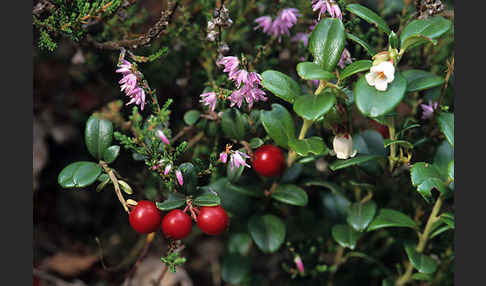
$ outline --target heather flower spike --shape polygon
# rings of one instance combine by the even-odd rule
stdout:
[[[384,61],[377,65],[375,65],[370,68],[370,72],[365,75],[367,83],[371,86],[375,86],[376,89],[380,91],[386,91],[388,84],[392,82],[394,78],[395,69],[393,64],[389,61]]]
[[[294,8],[286,8],[281,10],[277,17],[272,21],[272,18],[269,16],[263,16],[254,20],[258,24],[254,29],[262,28],[263,32],[269,35],[276,37],[280,40],[282,35],[290,35],[289,29],[294,26],[297,22],[297,18],[301,16],[298,9]]]
[[[420,106],[422,109],[423,110],[422,117],[423,120],[428,119],[432,117],[435,110],[437,110],[438,104],[438,102],[433,102],[430,100],[429,99],[429,104],[420,104]]]
[[[232,171],[235,167],[238,168],[241,166],[245,166],[249,168],[251,168],[250,165],[247,164],[245,160],[250,157],[248,155],[242,152],[238,151],[235,151],[231,154],[230,159],[230,168]]]
[[[177,180],[180,186],[183,186],[183,182],[184,184],[183,179],[182,173],[178,168],[175,172]]]
[[[138,86],[138,79],[137,72],[133,65],[129,62],[123,58],[125,53],[121,52],[119,64],[118,69],[114,72],[123,74],[123,77],[119,82],[121,91],[126,93],[124,94],[132,99],[125,105],[127,105],[134,103],[140,106],[140,109],[143,110],[145,105],[145,92],[142,88]]]
[[[225,164],[227,163],[227,155],[229,155],[225,152],[221,152],[220,155],[220,161]]]
[[[338,18],[342,20],[342,12],[340,9],[338,4],[333,1],[335,0],[313,0],[312,3],[312,7],[314,12],[319,10],[318,19],[320,20],[322,15],[324,15],[326,11],[327,11],[332,18]]]
[[[156,132],[156,136],[160,139],[161,139],[162,142],[168,145],[170,144],[170,142],[163,132],[162,130],[157,130]]]
[[[214,111],[217,103],[217,96],[215,92],[208,92],[200,95],[201,99],[200,102],[209,107],[209,110]]]
[[[342,53],[340,59],[338,63],[338,66],[342,69],[347,65],[351,63],[352,63],[352,61],[351,56],[349,51],[345,48]]]
[[[164,170],[164,173],[162,173],[166,176],[168,175],[172,167],[172,166],[173,165],[170,164],[166,165],[166,166]]]

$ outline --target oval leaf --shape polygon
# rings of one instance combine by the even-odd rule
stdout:
[[[356,84],[354,89],[355,101],[358,108],[363,115],[370,117],[376,117],[384,115],[392,110],[400,103],[404,96],[407,88],[407,83],[404,77],[396,71],[394,80],[390,83],[385,91],[378,91],[374,86],[370,86],[366,80],[365,76],[361,77]]]
[[[418,253],[415,248],[415,245],[408,243],[406,244],[405,245],[405,250],[410,261],[414,268],[415,268],[421,273],[430,274],[435,272],[437,268],[437,263],[431,258],[421,253]]]
[[[265,253],[272,253],[277,251],[283,243],[285,238],[286,232],[286,227],[284,223],[277,217],[273,215],[264,215],[262,216],[255,216],[251,217],[248,223],[248,229],[251,236],[254,241],[260,250],[261,250]]]
[[[355,74],[360,72],[367,71],[371,68],[372,65],[372,61],[368,60],[359,60],[361,61],[356,61],[348,65],[341,71],[340,75],[340,79],[342,80]]]
[[[401,44],[401,49],[408,49],[416,47],[428,42],[429,41],[436,39],[442,35],[450,29],[451,25],[450,21],[440,16],[437,16],[426,19],[422,19],[414,20],[405,27],[401,33],[400,38]]]
[[[356,230],[361,232],[365,230],[372,220],[376,212],[376,203],[370,200],[364,203],[353,203],[349,209],[349,212],[347,218],[347,223],[351,226]]]
[[[431,189],[436,188],[440,192],[446,195],[449,191],[445,183],[445,181],[442,177],[439,170],[435,165],[423,162],[419,162],[414,164],[411,168],[411,179],[412,183],[417,189],[417,190],[427,202],[430,202],[432,198]]]
[[[407,92],[413,92],[427,89],[442,85],[445,81],[443,77],[438,76],[426,71],[418,70],[414,69],[410,69],[402,72],[402,76],[403,75],[407,81]]]
[[[368,8],[364,6],[357,4],[350,4],[346,6],[346,10],[347,10],[353,14],[363,19],[369,23],[375,25],[378,29],[387,34],[390,34],[391,31],[384,19]]]
[[[114,161],[115,161],[119,154],[120,148],[120,146],[116,145],[112,145],[105,150],[103,154],[103,160],[108,164],[113,162]]]
[[[262,110],[260,117],[262,123],[265,130],[270,137],[274,140],[276,144],[284,148],[288,149],[288,141],[295,138],[295,129],[294,122],[289,112],[282,105],[278,104],[272,104],[272,108],[270,111],[266,111]]]
[[[99,119],[91,115],[86,124],[85,133],[85,143],[90,154],[95,158],[99,160],[103,159],[103,153],[111,144],[113,136],[113,126],[112,122],[103,119]]]
[[[333,71],[341,57],[345,44],[345,31],[343,23],[338,18],[325,18],[319,22],[311,34],[309,40],[309,50],[314,57],[314,63],[318,64],[323,69],[327,71]]]
[[[318,65],[314,63],[310,62],[301,62],[296,67],[298,75],[303,79],[308,80],[323,80],[328,81],[336,78],[336,76],[332,73],[323,69]]]
[[[227,254],[223,259],[221,270],[221,276],[224,281],[232,285],[238,285],[242,283],[244,279],[250,272],[250,262],[249,258],[238,254]]]
[[[300,139],[294,139],[290,141],[289,142],[289,147],[293,150],[299,155],[302,156],[306,156],[310,153],[317,155],[323,154],[324,152],[328,151],[328,149],[321,137],[314,136],[309,138],[298,140]]]
[[[156,202],[156,205],[159,210],[166,211],[181,207],[186,204],[186,198],[183,194],[171,192],[166,200],[162,202]]]
[[[411,228],[416,229],[418,228],[415,222],[408,216],[398,211],[390,209],[380,209],[378,214],[368,227],[366,231],[371,231],[382,228],[391,227],[407,227]]]
[[[454,181],[454,160],[453,160],[449,163],[448,168],[448,175],[451,180]]]
[[[337,160],[330,164],[329,167],[332,171],[334,171],[345,168],[351,166],[356,165],[373,160],[377,159],[382,157],[383,156],[373,155],[360,155],[362,156],[357,156],[353,158],[345,160]]]
[[[298,97],[295,101],[293,108],[296,113],[303,118],[313,121],[327,113],[332,107],[336,101],[335,95],[329,92],[322,92],[317,95],[307,95]]]
[[[296,81],[290,77],[285,74],[278,71],[272,70],[268,70],[261,74],[262,78],[261,85],[267,89],[271,92],[276,96],[290,103],[293,103],[296,97],[300,96],[301,91],[300,87]]]
[[[454,115],[453,113],[445,112],[440,112],[437,118],[437,121],[442,132],[445,136],[447,140],[450,144],[452,146],[454,146]]]
[[[200,116],[200,112],[197,110],[188,110],[184,115],[184,122],[188,125],[193,125],[196,123]]]
[[[346,38],[358,44],[363,47],[368,54],[372,57],[376,54],[376,52],[373,47],[363,40],[357,36],[353,34],[349,33],[346,33]]]
[[[347,225],[335,225],[332,229],[332,235],[334,239],[337,243],[343,247],[348,248],[352,250],[354,250],[358,239],[360,234],[360,233],[355,230],[349,226]]]
[[[292,205],[299,206],[303,206],[307,205],[308,201],[308,197],[306,191],[301,188],[295,185],[291,184],[282,184],[284,185],[279,185],[271,195],[273,199],[285,203]]]
[[[193,203],[198,206],[217,206],[221,204],[220,197],[214,194],[205,194],[200,196],[199,196],[194,199]]]
[[[240,140],[244,139],[247,130],[249,126],[248,120],[246,115],[241,113],[240,111],[235,108],[227,110],[223,112],[221,119],[221,127],[223,132],[226,137],[233,139]]]
[[[236,233],[231,235],[228,241],[228,249],[229,253],[237,253],[242,255],[246,255],[249,251],[252,243],[251,237],[246,233]]]
[[[102,170],[100,166],[93,162],[84,161],[80,161],[71,164],[67,166],[59,173],[58,178],[58,182],[62,187],[67,188],[81,188],[90,185],[95,182],[99,175],[101,174]]]

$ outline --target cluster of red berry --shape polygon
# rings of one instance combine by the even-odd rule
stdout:
[[[192,224],[191,217],[183,211],[175,209],[167,213],[163,218],[159,210],[153,202],[147,201],[139,201],[130,213],[129,218],[130,224],[135,231],[144,234],[156,231],[161,225],[162,231],[167,238],[174,239],[182,239],[188,236],[192,229]],[[197,222],[198,227],[205,233],[209,235],[219,235],[228,227],[229,220],[225,210],[220,206],[202,206],[197,212],[197,217],[194,217]]]

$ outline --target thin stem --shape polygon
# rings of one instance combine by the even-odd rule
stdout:
[[[127,213],[130,213],[127,203],[122,194],[119,186],[118,181],[113,171],[110,167],[108,167],[107,163],[101,160],[100,161],[99,163],[109,176],[114,186],[114,189],[117,196],[120,202],[124,208]]]
[[[328,282],[327,286],[332,286],[335,273],[336,273],[339,267],[342,262],[343,255],[344,251],[344,247],[340,246],[339,247],[336,253],[333,266],[332,268]]]
[[[435,203],[431,213],[429,217],[423,233],[419,235],[419,242],[416,248],[417,253],[422,253],[426,245],[433,225],[439,218],[438,214],[441,208],[443,200],[442,195],[440,195]],[[413,266],[409,261],[407,267],[407,268],[405,273],[396,281],[395,285],[400,286],[404,285],[410,281],[411,275],[413,271]]]
[[[313,121],[311,120],[304,119],[304,121],[301,129],[299,135],[298,140],[300,140],[304,139],[307,132],[313,123]],[[288,154],[287,164],[289,168],[292,165],[295,160],[297,155],[294,150],[290,150]]]
[[[396,145],[392,143],[390,146],[390,157],[389,155],[390,172],[394,171],[393,170],[394,165],[396,158]],[[396,139],[395,130],[395,121],[393,117],[392,118],[390,124],[388,125],[390,140],[394,140]]]

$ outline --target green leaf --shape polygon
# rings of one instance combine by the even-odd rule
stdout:
[[[353,14],[363,19],[369,23],[375,25],[378,29],[387,34],[390,34],[391,31],[384,19],[368,8],[358,4],[350,4],[346,6],[346,10],[347,10]]]
[[[455,159],[454,158],[454,148],[450,145],[448,141],[444,140],[439,144],[439,145],[436,150],[432,163],[436,166],[445,182],[445,180],[447,180],[449,170],[448,170],[450,162]]]
[[[357,36],[354,36],[356,35],[350,33],[346,33],[346,38],[358,44],[363,47],[368,54],[372,57],[376,54],[376,52],[373,47],[363,40]]]
[[[224,256],[221,268],[221,276],[223,280],[229,284],[233,285],[237,285],[242,283],[246,276],[250,274],[250,260],[248,257],[237,254],[229,254]]]
[[[451,178],[453,182],[454,180],[454,160],[453,160],[449,163],[448,168],[448,174],[449,178]]]
[[[252,197],[263,197],[263,191],[259,185],[248,185],[240,186],[242,185],[231,184],[230,181],[227,185],[227,189],[244,195]]]
[[[391,227],[407,227],[417,229],[418,227],[414,221],[408,216],[398,211],[391,209],[386,209],[384,208],[379,210],[378,214],[375,218],[370,224],[367,229],[367,231],[371,231],[382,228]]]
[[[410,70],[403,71],[402,74],[405,78],[407,82],[407,92],[412,92],[419,91],[432,88],[434,87],[441,86],[445,81],[443,77],[438,76],[426,71],[413,69],[408,69]]]
[[[369,129],[353,135],[353,148],[358,149],[358,154],[365,155],[374,155],[387,156],[387,152],[384,146],[384,140],[382,134],[375,130]]]
[[[192,163],[187,162],[180,165],[179,168],[181,171],[184,181],[184,183],[182,187],[182,191],[187,194],[190,194],[196,191],[197,186],[198,182],[198,178],[195,167],[194,167]]]
[[[370,200],[364,203],[353,203],[349,209],[349,212],[347,218],[347,223],[351,226],[356,230],[361,232],[365,230],[372,220],[376,212],[376,203]]]
[[[401,145],[406,148],[413,149],[413,144],[405,140],[398,140],[384,139],[384,147],[387,147],[394,144]]]
[[[223,112],[221,119],[221,127],[223,132],[226,137],[233,139],[240,140],[244,139],[247,130],[249,126],[248,120],[245,114],[243,114],[235,108],[231,108]]]
[[[186,201],[186,197],[183,195],[179,193],[171,192],[166,200],[162,202],[156,202],[156,205],[159,210],[163,211],[167,211],[181,207],[185,205]]]
[[[432,276],[428,274],[417,272],[419,273],[415,273],[410,277],[414,280],[419,280],[428,281],[432,279]]]
[[[404,77],[398,72],[396,72],[394,80],[390,83],[385,91],[378,91],[374,86],[370,86],[366,80],[365,76],[361,77],[356,84],[354,90],[356,104],[360,112],[364,115],[370,117],[376,117],[384,115],[392,110],[400,103],[404,96],[407,88],[407,83]]]
[[[265,253],[274,253],[280,248],[284,241],[286,233],[286,227],[284,223],[277,217],[273,215],[267,214],[269,215],[257,216],[252,216],[248,223],[248,229],[251,236],[253,240],[256,244],[260,250],[261,250]]]
[[[453,113],[445,112],[440,112],[438,116],[437,117],[437,121],[442,132],[445,136],[447,140],[450,144],[452,146],[454,146],[454,115]]]
[[[276,144],[284,148],[288,149],[288,142],[295,138],[295,129],[294,122],[289,112],[282,105],[278,104],[272,104],[272,109],[268,111],[262,110],[260,118],[263,126],[268,135],[274,140]]]
[[[193,125],[196,123],[200,116],[200,112],[197,110],[188,110],[184,115],[184,122],[188,125]]]
[[[316,180],[312,180],[304,183],[304,186],[317,186],[324,187],[330,190],[331,192],[344,198],[346,198],[346,197],[342,188],[335,184],[331,182]]]
[[[301,92],[300,86],[298,84],[295,80],[285,74],[278,71],[272,70],[266,70],[261,74],[262,78],[261,85],[266,89],[273,93],[276,96],[290,103],[293,103],[296,97],[300,96]]]
[[[193,203],[198,206],[217,206],[221,204],[220,197],[214,194],[205,194],[199,196],[194,199]]]
[[[309,154],[310,153],[317,155],[322,154],[326,151],[328,151],[327,147],[326,146],[321,137],[314,136],[312,137],[306,138],[301,140],[297,139],[290,140],[289,143],[289,147],[293,150],[299,155],[301,156],[305,156]]]
[[[257,137],[256,138],[252,138],[249,143],[250,147],[253,149],[255,149],[263,145],[264,143],[265,142],[261,139]]]
[[[443,213],[440,217],[440,221],[444,223],[450,227],[452,229],[456,228],[455,227],[455,221],[454,214],[447,212],[445,213]]]
[[[277,187],[271,195],[272,198],[278,201],[292,205],[299,206],[303,206],[307,205],[308,201],[308,197],[306,191],[301,188],[295,185],[291,184],[282,184]]]
[[[280,183],[289,183],[294,181],[299,177],[302,172],[303,168],[303,164],[299,163],[295,163],[290,166],[291,167],[286,168],[282,175],[280,179]]]
[[[341,225],[335,225],[332,229],[332,235],[334,239],[337,243],[343,247],[348,248],[349,248],[354,251],[358,238],[359,240],[360,233],[349,226],[340,224]]]
[[[305,119],[309,120],[314,121],[328,112],[332,108],[336,101],[335,95],[329,92],[322,92],[317,95],[306,95],[298,97],[295,101],[293,107],[294,111],[300,116]]]
[[[104,151],[111,145],[113,135],[113,126],[112,122],[103,119],[99,119],[91,115],[86,124],[85,133],[85,143],[88,150],[91,155],[98,160],[102,160]]]
[[[303,79],[308,80],[323,80],[327,81],[331,80],[336,79],[336,76],[332,73],[323,69],[317,64],[310,62],[301,62],[296,67],[298,75]]]
[[[360,72],[367,71],[371,68],[372,64],[372,61],[368,60],[360,60],[352,63],[348,65],[341,71],[340,75],[340,79],[342,80],[355,74]]]
[[[106,185],[110,182],[111,182],[110,178],[109,177],[107,178],[106,179],[101,181],[96,188],[96,191],[99,192],[103,190]]]
[[[412,183],[417,189],[417,190],[427,202],[431,203],[432,196],[431,192],[432,188],[436,188],[440,192],[446,195],[449,191],[445,183],[445,181],[442,177],[439,170],[435,165],[423,162],[419,162],[414,164],[411,168],[411,179]]]
[[[120,146],[116,145],[112,145],[106,149],[105,150],[103,154],[103,160],[107,163],[109,164],[116,160],[117,156],[118,157],[120,149]]]
[[[450,21],[440,16],[436,16],[426,19],[422,19],[414,20],[405,27],[401,33],[400,38],[401,44],[401,49],[410,49],[421,45],[431,40],[434,40],[438,38],[450,29],[451,25]]]
[[[238,180],[241,176],[243,172],[245,166],[243,165],[239,166],[238,168],[234,167],[232,171],[231,168],[231,164],[226,164],[226,170],[227,178],[228,178],[230,182],[237,182]]]
[[[233,185],[229,182],[227,178],[223,177],[217,180],[209,185],[210,186],[200,187],[208,193],[216,192],[220,198],[221,202],[221,206],[228,212],[236,216],[248,216],[252,211],[252,205],[249,196],[233,190]]]
[[[133,194],[133,191],[129,184],[124,181],[120,180],[118,180],[119,185],[122,190],[127,194],[129,195]]]
[[[437,268],[437,263],[431,258],[421,253],[418,253],[415,248],[415,245],[406,242],[405,246],[405,250],[410,261],[414,268],[415,268],[421,273],[430,274],[435,272]]]
[[[228,249],[229,253],[237,253],[241,255],[247,255],[251,247],[252,241],[250,236],[246,233],[236,233],[231,235],[228,241]]]
[[[373,160],[380,158],[382,158],[382,156],[374,155],[363,155],[359,156],[356,156],[356,157],[345,160],[337,160],[330,164],[329,167],[332,171],[336,171],[340,169],[346,168],[350,166],[356,165]]]
[[[309,50],[314,57],[314,63],[319,65],[323,69],[327,71],[332,71],[337,65],[344,49],[345,43],[345,29],[343,23],[338,18],[325,18],[319,22],[311,34],[309,40]]]
[[[61,171],[58,176],[58,182],[62,187],[67,188],[80,188],[88,186],[95,182],[99,175],[101,174],[102,170],[100,166],[93,162],[85,161],[79,161],[70,164]]]
[[[395,32],[391,31],[391,33],[389,35],[388,42],[392,49],[396,49],[400,48],[398,46],[398,38]]]

